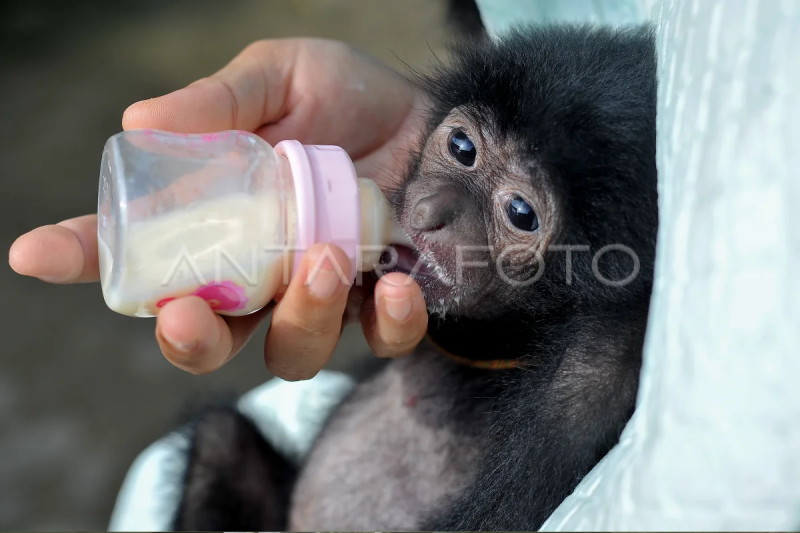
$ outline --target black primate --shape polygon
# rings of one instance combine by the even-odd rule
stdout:
[[[177,529],[206,530],[535,530],[615,443],[634,409],[652,283],[657,223],[655,146],[656,68],[654,38],[649,27],[614,29],[583,26],[523,27],[496,41],[486,40],[456,47],[451,61],[420,81],[434,102],[428,128],[411,158],[407,180],[391,195],[400,222],[415,242],[416,250],[402,249],[395,269],[408,270],[421,257],[419,280],[432,313],[429,338],[411,357],[391,362],[361,383],[334,413],[300,472],[278,456],[244,417],[229,409],[208,410],[190,426],[191,444],[182,502],[174,524]]]

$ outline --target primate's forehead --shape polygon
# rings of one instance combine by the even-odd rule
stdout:
[[[496,142],[501,140],[501,138],[506,136],[508,132],[501,129],[497,114],[488,106],[484,104],[473,102],[456,107],[451,110],[444,121],[467,121],[482,134],[493,139]]]

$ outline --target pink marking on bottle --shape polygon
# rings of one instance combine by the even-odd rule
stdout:
[[[201,138],[202,142],[211,142],[225,140],[230,136],[230,132],[226,131],[226,132],[219,133],[203,134]]]
[[[177,298],[173,297],[168,297],[161,300],[156,303],[156,307],[160,309],[161,308],[169,302],[174,300]]]
[[[213,283],[200,287],[193,293],[207,301],[213,310],[226,311],[233,311],[243,309],[247,303],[248,299],[243,289],[230,281],[226,281],[221,283]]]

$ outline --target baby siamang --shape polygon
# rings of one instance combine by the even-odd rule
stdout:
[[[410,157],[406,180],[389,194],[401,225],[415,244],[390,257],[383,270],[414,271],[431,313],[428,339],[411,356],[390,362],[361,382],[331,417],[299,472],[262,438],[253,423],[233,409],[210,409],[191,423],[189,456],[175,528],[195,530],[535,530],[616,443],[635,406],[653,274],[657,221],[655,144],[656,58],[653,32],[649,27],[613,28],[558,25],[520,28],[498,39],[473,39],[454,48],[452,57],[419,80],[433,102],[427,129]]]

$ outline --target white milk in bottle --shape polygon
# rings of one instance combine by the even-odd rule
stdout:
[[[351,258],[350,280],[357,269],[369,270],[386,244],[405,240],[393,226],[391,209],[373,181],[356,178],[352,163],[343,149],[327,146],[305,146],[295,141],[282,142],[274,148],[253,134],[236,131],[202,135],[186,135],[148,130],[127,131],[108,139],[102,160],[98,209],[98,241],[103,295],[110,309],[129,316],[155,316],[168,301],[192,294],[204,299],[217,314],[246,315],[264,307],[274,296],[280,283],[286,283],[304,250],[318,241],[340,246]],[[359,253],[365,245],[372,253]]]

